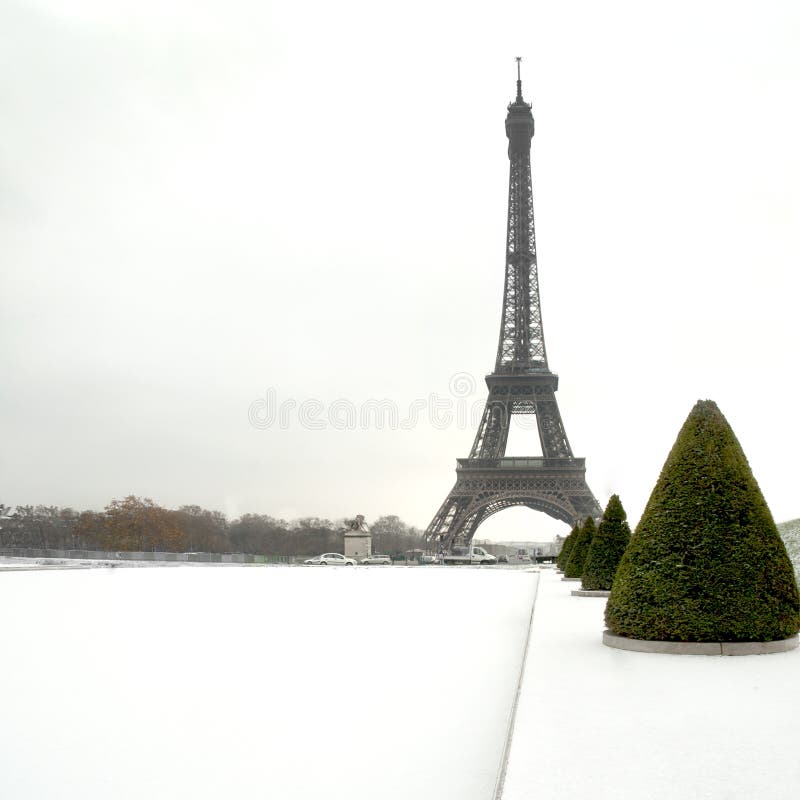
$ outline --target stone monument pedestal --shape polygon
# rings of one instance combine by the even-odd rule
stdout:
[[[344,556],[359,560],[369,556],[372,554],[371,546],[372,534],[359,531],[357,532],[347,532],[344,537]]]
[[[343,530],[344,534],[344,556],[358,560],[366,558],[372,554],[371,543],[372,538],[369,527],[366,523],[363,515],[358,515],[353,519],[344,521],[345,526]]]

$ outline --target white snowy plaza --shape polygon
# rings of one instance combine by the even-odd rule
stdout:
[[[736,658],[639,654],[604,648],[601,643],[604,599],[576,598],[553,571],[453,568],[196,567],[0,572],[3,631],[0,797],[12,800],[130,798],[431,799],[494,800],[501,785],[505,800],[688,798],[796,798],[800,792],[800,767],[795,748],[800,736],[800,652]],[[506,742],[530,626],[530,641],[505,775]]]

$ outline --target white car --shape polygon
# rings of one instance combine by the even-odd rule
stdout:
[[[392,560],[389,555],[376,554],[363,558],[360,563],[366,565],[392,565]]]
[[[356,561],[355,560],[338,553],[326,553],[321,555],[304,561],[306,565],[329,565],[356,566]]]

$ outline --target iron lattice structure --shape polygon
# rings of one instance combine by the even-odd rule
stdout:
[[[479,525],[489,516],[507,507],[522,505],[538,510],[571,525],[590,516],[599,518],[602,512],[585,479],[585,459],[573,457],[555,397],[559,377],[548,369],[539,293],[530,152],[535,127],[530,105],[523,100],[521,80],[518,72],[516,100],[509,105],[505,124],[510,165],[505,278],[501,325],[495,369],[486,379],[489,397],[468,459],[458,459],[456,483],[425,532],[429,548],[448,552],[455,545],[469,545]],[[543,456],[526,458],[505,457],[511,417],[515,414],[534,414]]]

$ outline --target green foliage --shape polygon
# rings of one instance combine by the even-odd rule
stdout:
[[[561,551],[556,559],[557,568],[563,572],[565,568],[575,541],[580,531],[580,526],[576,524],[563,543]]]
[[[579,578],[582,576],[586,559],[594,536],[596,532],[596,527],[592,517],[587,517],[576,538],[573,547],[566,564],[564,572],[565,577],[572,578]]]
[[[631,537],[631,533],[627,521],[627,515],[617,495],[612,495],[605,510],[603,517],[593,538],[585,561],[582,578],[582,589],[587,590],[610,590],[617,568]]]
[[[677,437],[639,523],[619,565],[606,609],[606,623],[613,633],[639,639],[674,641],[770,641],[788,638],[800,630],[800,599],[793,571],[785,547],[739,443],[721,412],[713,401],[698,401]]]

